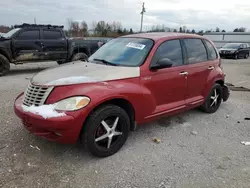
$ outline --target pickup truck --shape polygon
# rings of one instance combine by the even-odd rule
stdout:
[[[10,63],[18,64],[22,64],[26,62],[51,61],[57,61],[58,64],[61,64],[73,61],[80,60],[85,60],[106,42],[94,40],[90,40],[83,38],[67,38],[63,30],[63,26],[47,25],[25,24],[21,25],[16,25],[12,30],[5,34],[0,37],[0,77],[8,73],[10,69]]]

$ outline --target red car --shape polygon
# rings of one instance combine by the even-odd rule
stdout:
[[[89,58],[88,62],[81,61],[58,66],[58,67],[45,70],[40,72],[33,77],[26,91],[18,96],[15,101],[14,107],[16,115],[21,118],[25,128],[34,134],[52,141],[63,143],[75,143],[79,140],[83,142],[93,155],[101,157],[109,156],[117,152],[124,144],[127,139],[130,130],[135,130],[136,126],[167,115],[171,115],[198,107],[208,113],[215,113],[222,102],[227,100],[230,93],[228,88],[225,84],[225,75],[222,69],[219,54],[214,45],[210,40],[197,35],[174,33],[146,33],[123,36],[112,40],[104,45]]]

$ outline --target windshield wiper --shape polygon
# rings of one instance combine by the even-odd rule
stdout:
[[[113,63],[110,62],[104,59],[92,59],[95,61],[99,61],[107,65],[117,66],[117,64]]]

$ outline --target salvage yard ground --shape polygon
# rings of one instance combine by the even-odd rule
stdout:
[[[110,157],[102,159],[91,156],[78,145],[74,146],[52,143],[32,135],[22,128],[20,120],[14,115],[13,106],[15,97],[24,90],[33,74],[45,68],[57,66],[55,62],[32,64],[13,66],[10,75],[0,78],[0,187],[7,188],[33,188],[37,187],[46,188],[54,187],[59,188],[69,187],[76,188],[128,188],[132,187],[143,188],[201,188],[205,187],[214,188],[250,188],[250,146],[243,145],[241,141],[250,141],[250,121],[243,119],[250,116],[250,92],[244,91],[232,91],[229,101],[222,104],[218,112],[211,115],[203,113],[198,110],[194,110],[169,118],[162,119],[138,128],[136,132],[131,132],[128,140],[122,149],[116,154]],[[227,82],[237,87],[250,88],[250,59],[246,60],[223,60],[223,66],[227,76]]]

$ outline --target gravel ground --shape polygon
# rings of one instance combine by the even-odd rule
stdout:
[[[126,143],[118,153],[110,157],[102,159],[93,157],[78,145],[64,145],[52,143],[32,135],[22,128],[20,120],[14,115],[13,104],[15,97],[26,88],[29,78],[38,71],[56,65],[56,63],[42,63],[13,66],[11,74],[1,78],[0,93],[0,187],[7,188],[33,188],[38,187],[45,188],[66,188],[70,187],[77,188],[121,188],[125,187],[150,188],[201,188],[205,187],[214,188],[250,188],[250,146],[241,145],[241,141],[250,141],[250,122],[243,119],[250,116],[250,92],[232,91],[229,101],[223,104],[217,113],[210,115],[194,110],[169,118],[162,119],[140,127],[136,131],[131,133]],[[223,65],[229,82],[238,86],[250,87],[250,60],[223,60]],[[152,142],[154,136],[162,140],[159,144]]]

